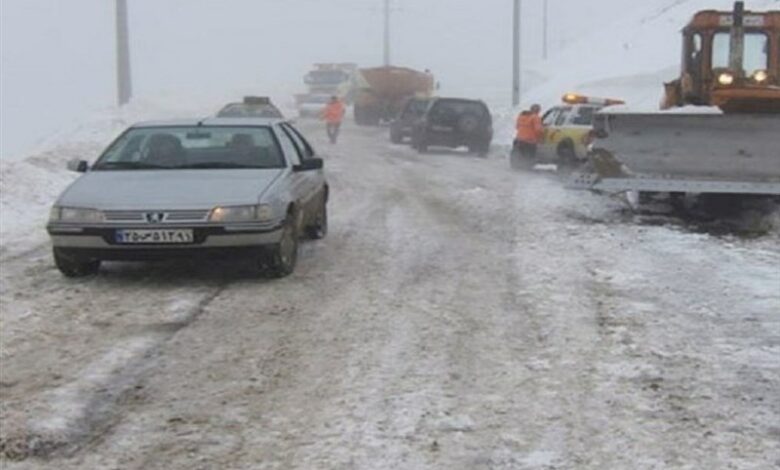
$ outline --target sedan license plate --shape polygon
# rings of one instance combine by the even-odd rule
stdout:
[[[157,230],[117,230],[115,236],[115,241],[120,244],[186,244],[194,242],[193,230],[189,229],[185,229],[167,230],[159,229]]]

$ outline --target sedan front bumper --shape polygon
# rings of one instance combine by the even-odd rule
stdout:
[[[265,248],[275,245],[280,241],[282,234],[281,226],[270,228],[234,227],[227,226],[221,227],[212,226],[194,227],[164,227],[174,229],[193,229],[194,239],[193,243],[167,244],[128,244],[116,242],[116,231],[120,228],[104,228],[100,227],[76,228],[69,226],[57,226],[49,225],[48,230],[54,247],[74,257],[107,260],[145,260],[179,258],[187,258],[216,255],[221,256],[233,253],[240,255],[256,253]]]

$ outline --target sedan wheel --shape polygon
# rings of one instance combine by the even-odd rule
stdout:
[[[428,150],[428,145],[424,137],[420,137],[416,145],[417,152],[422,154],[427,152]]]
[[[298,251],[298,238],[294,215],[290,214],[286,220],[282,229],[282,235],[278,244],[270,250],[267,261],[270,277],[281,278],[290,275],[294,270],[297,263]]]
[[[307,234],[310,239],[323,239],[327,235],[328,229],[328,224],[327,203],[324,198],[314,224],[307,227],[306,230]]]
[[[83,260],[75,257],[69,256],[60,249],[54,248],[53,253],[55,264],[58,269],[64,276],[72,278],[84,277],[93,275],[98,273],[101,264],[100,260]]]

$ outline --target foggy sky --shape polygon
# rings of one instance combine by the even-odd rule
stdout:
[[[231,91],[251,89],[274,96],[304,89],[300,79],[312,62],[351,61],[364,66],[382,65],[382,0],[129,0],[132,60],[135,97],[152,97],[163,94],[196,100],[230,96]],[[26,151],[34,143],[96,109],[112,106],[115,92],[113,0],[1,0],[0,5],[0,92],[1,157]],[[473,96],[493,102],[509,98],[511,82],[511,0],[394,0],[392,56],[394,64],[431,69],[443,85],[442,94]],[[623,0],[550,0],[550,52],[560,49],[565,42],[579,40],[587,31],[615,20],[628,3]],[[524,0],[523,48],[525,65],[531,67],[541,56],[541,0]]]

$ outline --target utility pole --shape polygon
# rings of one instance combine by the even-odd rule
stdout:
[[[116,52],[117,56],[117,101],[120,106],[128,103],[132,96],[132,86],[130,62],[129,39],[128,14],[127,0],[116,0],[116,44],[117,48]]]
[[[515,107],[520,104],[521,88],[521,4],[521,0],[514,0],[513,43],[513,88],[512,103]]]
[[[548,58],[548,23],[549,19],[548,10],[548,0],[543,0],[543,49],[542,53],[544,61]]]
[[[390,66],[391,61],[390,48],[390,17],[391,11],[390,0],[384,0],[384,66]]]

